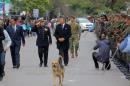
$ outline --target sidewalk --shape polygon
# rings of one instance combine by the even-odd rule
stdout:
[[[69,67],[65,67],[65,73],[64,86],[130,86],[130,81],[128,81],[125,77],[113,63],[112,62],[112,66],[111,70],[107,71],[97,70],[94,68],[94,65],[91,54],[93,51],[92,49],[95,44],[96,37],[95,36],[93,33],[89,33],[85,34],[82,34],[80,42],[80,48],[79,57],[74,59],[70,58],[70,62],[68,66]],[[6,69],[6,75],[3,80],[4,81],[0,82],[0,86],[53,86],[52,72],[51,69],[51,63],[53,59],[57,58],[58,54],[58,50],[56,50],[56,47],[55,42],[53,37],[53,45],[50,46],[49,59],[48,68],[43,68],[45,67],[39,68],[38,63],[39,65],[39,59],[37,53],[37,48],[35,45],[35,37],[31,37],[33,38],[28,38],[26,39],[27,43],[25,47],[21,49],[21,65],[20,69],[13,69],[10,55],[10,52],[7,52],[6,59],[6,66],[5,71]],[[102,67],[102,66],[103,65],[99,66]]]

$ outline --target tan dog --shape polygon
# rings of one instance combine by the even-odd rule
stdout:
[[[59,80],[59,86],[63,86],[62,81],[63,83],[64,75],[64,66],[62,64],[62,57],[60,55],[59,59],[55,60],[53,60],[52,64],[52,68],[54,81],[54,86],[56,86],[56,79],[58,76]]]

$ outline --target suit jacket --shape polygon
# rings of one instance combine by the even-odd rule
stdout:
[[[58,24],[56,27],[56,29],[54,35],[56,37],[57,41],[57,48],[60,50],[68,50],[69,48],[69,39],[71,36],[71,26],[67,24],[64,25],[64,27],[63,29],[61,24]],[[63,37],[65,40],[64,42],[60,42],[58,39]]]
[[[49,44],[52,44],[52,39],[50,30],[47,26],[39,27],[35,27],[37,26],[33,27],[32,31],[37,33],[37,39],[36,44],[38,47],[49,46]]]
[[[0,29],[0,53],[4,51],[3,45],[2,42],[5,38],[4,33],[2,29]]]
[[[17,25],[16,26],[16,31],[13,30],[15,29],[11,26],[13,25],[9,25],[6,29],[12,41],[12,42],[11,46],[16,45],[20,46],[21,44],[21,40],[23,44],[25,44],[25,40],[23,32],[24,34],[24,32],[21,26]]]

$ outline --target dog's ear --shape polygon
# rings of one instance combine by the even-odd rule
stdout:
[[[60,65],[62,65],[62,57],[60,56],[58,60]]]

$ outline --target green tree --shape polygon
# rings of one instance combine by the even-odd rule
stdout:
[[[51,6],[49,0],[23,0],[23,5],[25,6],[22,8],[28,12],[32,12],[33,9],[39,9],[41,15],[43,15],[46,11],[46,10],[50,9]]]
[[[84,13],[87,14],[93,14],[106,13],[119,12],[124,9],[126,8],[126,6],[125,1],[127,0],[61,0],[68,4],[71,4],[71,8],[74,10],[76,11],[74,12],[81,13],[81,11],[83,15]]]
[[[49,0],[12,0],[13,8],[13,9],[15,12],[19,11],[23,11],[23,10],[27,12],[28,13],[32,13],[33,9],[39,9],[40,13],[40,15],[46,14],[45,13],[46,11],[52,8],[52,3],[51,2],[53,1]]]
[[[85,1],[87,2],[82,2],[80,5],[80,9],[83,9],[84,13],[87,14],[92,14],[96,8],[95,7],[93,3],[89,1]]]
[[[115,4],[113,6],[112,10],[116,12],[120,12],[120,11],[125,9],[126,7],[125,1],[123,0],[116,0]]]

